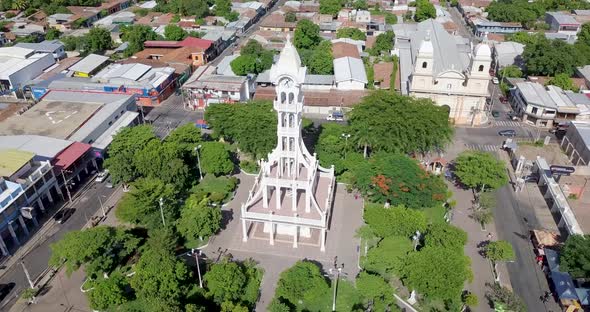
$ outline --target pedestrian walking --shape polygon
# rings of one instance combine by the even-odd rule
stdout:
[[[487,239],[490,240],[492,239],[493,235],[490,231],[487,235]]]

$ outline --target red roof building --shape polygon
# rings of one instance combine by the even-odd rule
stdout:
[[[91,150],[91,145],[79,142],[74,142],[57,155],[54,159],[54,166],[60,170],[70,170],[75,164],[79,163],[83,163],[84,156]]]
[[[190,58],[193,66],[200,66],[204,65],[215,56],[215,50],[213,47],[213,41],[192,37],[188,37],[181,41],[148,41],[144,42],[144,47],[151,52],[142,53],[143,51],[139,52],[137,56],[145,58],[146,54],[151,59],[159,59],[164,56],[170,54],[174,55],[173,59],[178,59],[179,56],[184,60]],[[152,53],[155,49],[159,50],[157,55]]]

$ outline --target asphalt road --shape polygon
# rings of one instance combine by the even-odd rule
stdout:
[[[76,198],[71,206],[76,209],[73,215],[63,224],[59,224],[50,219],[45,222],[49,228],[44,234],[39,231],[33,235],[43,235],[40,237],[32,237],[31,241],[38,239],[37,245],[24,256],[23,260],[33,280],[34,280],[44,271],[48,268],[48,263],[51,253],[49,245],[59,240],[68,232],[81,229],[87,222],[100,208],[98,196],[106,196],[101,198],[104,202],[114,191],[114,188],[110,189],[105,187],[105,183],[96,183],[92,181],[89,187]],[[11,292],[0,304],[0,311],[6,311],[14,304],[16,295],[29,286],[25,275],[22,266],[17,263],[11,267],[7,268],[0,279],[0,283],[8,283],[12,282],[16,284],[14,288]],[[53,210],[50,214],[53,215],[57,210]]]

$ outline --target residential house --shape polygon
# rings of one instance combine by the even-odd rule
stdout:
[[[43,54],[47,53],[51,53],[55,60],[61,60],[66,58],[65,48],[63,43],[58,40],[46,40],[39,43],[18,43],[14,46],[17,47],[24,48],[34,50],[35,53],[39,53]]]
[[[260,30],[280,32],[291,32],[295,30],[297,22],[286,22],[284,14],[278,11],[270,14],[263,18],[259,25]]]
[[[72,23],[78,18],[76,15],[72,14],[57,13],[52,15],[48,16],[47,20],[50,27],[54,28],[62,32],[73,29],[72,28]]]
[[[545,22],[549,25],[551,30],[556,32],[574,36],[579,32],[581,27],[581,23],[576,20],[572,15],[559,12],[545,12]]]
[[[524,66],[524,61],[522,58],[522,54],[524,50],[524,45],[520,43],[514,42],[501,42],[494,44],[493,52],[493,58],[495,62],[495,65],[498,70],[505,67],[513,65],[523,68]]]
[[[46,31],[46,27],[45,24],[29,22],[15,22],[11,28],[11,32],[14,36],[18,37],[35,36],[38,38],[42,38]]]
[[[475,35],[479,37],[483,37],[487,33],[496,33],[507,34],[519,32],[524,30],[524,29],[521,23],[502,22],[498,22],[490,21],[484,18],[480,17],[476,17],[468,20],[468,22],[473,29]]]
[[[437,105],[445,107],[449,112],[449,118],[453,123],[472,125],[487,123],[487,119],[483,111],[486,101],[489,96],[488,86],[491,79],[490,70],[492,59],[492,53],[488,43],[482,43],[472,48],[469,39],[451,35],[446,31],[441,24],[431,19],[418,23],[415,31],[408,27],[396,27],[396,51],[399,55],[400,61],[399,69],[400,73],[401,93],[419,98],[428,98],[433,100]]]
[[[584,65],[586,66],[578,67],[576,69],[576,75],[584,79],[587,89],[590,89],[590,65]]]
[[[339,90],[364,90],[368,82],[366,73],[363,61],[359,58],[347,56],[334,59],[334,73],[336,88]]]
[[[571,163],[577,166],[588,166],[590,163],[590,123],[586,122],[571,122],[563,139],[562,138],[561,146]]]
[[[521,117],[523,121],[539,127],[544,127],[551,128],[557,115],[558,105],[550,95],[547,89],[542,85],[538,83],[528,82],[516,83],[516,87],[512,89],[510,98],[513,109]]]
[[[376,89],[382,89],[389,90],[391,86],[391,80],[394,68],[394,64],[391,62],[382,62],[373,65],[374,75],[374,85]]]
[[[191,57],[193,67],[204,65],[216,56],[216,51],[212,41],[193,37],[188,37],[181,41],[148,41],[144,42],[144,48],[155,48],[160,49],[162,56],[170,52],[180,53],[174,50],[182,49]],[[154,55],[150,58],[159,59],[159,55],[153,54]]]
[[[351,57],[355,58],[360,59],[360,52],[357,45],[342,42],[332,43],[332,54],[334,59],[337,59],[343,57]]]

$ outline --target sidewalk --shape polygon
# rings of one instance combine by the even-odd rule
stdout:
[[[50,268],[35,281],[36,286],[42,289],[34,304],[29,305],[23,300],[19,300],[10,308],[10,312],[33,311],[45,312],[50,311],[91,311],[85,294],[81,292],[80,287],[85,278],[85,274],[82,268],[75,272],[69,277],[65,273],[65,269],[61,268],[55,273]],[[83,229],[91,227],[92,218],[97,217],[102,219],[99,225],[117,226],[118,222],[115,216],[114,208],[107,211],[108,207],[115,206],[123,195],[122,187],[119,186],[112,195],[103,203],[105,208],[106,218],[104,218],[100,209],[90,218],[88,222],[84,225]]]

